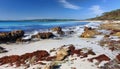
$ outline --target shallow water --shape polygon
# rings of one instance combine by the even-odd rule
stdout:
[[[0,22],[0,32],[6,32],[10,31],[17,30],[32,31],[36,31],[39,30],[48,29],[58,26],[62,27],[62,28],[66,27],[79,26],[83,26],[89,23],[90,22],[84,22],[70,21],[66,21],[62,22]]]

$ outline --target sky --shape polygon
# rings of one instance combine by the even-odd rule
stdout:
[[[113,10],[120,9],[120,0],[0,0],[0,20],[13,20],[30,19],[43,19],[45,18],[52,19],[56,18],[54,19],[85,19],[94,17],[99,16],[103,13],[106,12]]]

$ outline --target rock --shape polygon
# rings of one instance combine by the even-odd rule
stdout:
[[[120,32],[115,32],[117,33],[113,34],[115,36],[120,36]]]
[[[46,39],[50,38],[54,36],[53,33],[49,32],[44,32],[42,33],[38,33],[37,35],[33,35],[32,38],[35,38]]]
[[[73,45],[71,45],[67,48],[71,51],[69,51],[70,55],[72,55],[76,54],[78,56],[82,55],[81,54],[81,49],[77,49],[77,51]]]
[[[5,32],[0,33],[0,42],[12,42],[17,41],[15,40],[24,36],[24,31],[20,30],[16,30],[18,31]]]
[[[0,47],[0,53],[2,53],[9,52],[6,50],[4,49],[6,48]]]
[[[94,57],[90,59],[87,59],[91,62],[93,62],[94,59],[96,59],[99,63],[103,61],[110,61],[110,58],[104,54],[103,54],[101,55],[100,55],[96,57]]]
[[[64,30],[63,32],[61,27],[56,27],[51,29],[53,30],[51,31],[56,31],[58,33],[56,34],[63,35],[65,34]]]
[[[60,27],[56,27],[51,29],[53,30],[51,31],[62,31],[62,28]]]
[[[96,55],[91,49],[90,51],[89,49],[88,54],[95,55]]]
[[[108,35],[104,35],[103,39],[101,40],[100,40],[99,44],[102,46],[104,46],[110,42],[112,40],[108,37],[111,37]]]
[[[64,35],[65,34],[64,31],[57,31],[57,34]]]
[[[104,66],[101,66],[100,69],[120,69],[120,65],[119,64],[116,60],[112,60],[112,61],[107,62],[109,63],[104,64]]]
[[[53,60],[53,62],[46,64],[43,69],[59,69],[60,65],[59,65],[55,62]]]
[[[120,54],[116,56],[116,58],[120,63]]]
[[[109,38],[111,36],[109,35],[104,35],[104,38]]]
[[[95,30],[90,27],[86,27],[85,26],[84,31],[93,30]]]
[[[94,31],[86,31],[83,33],[82,34],[80,37],[85,38],[93,38],[95,35]]]
[[[56,56],[56,61],[60,61],[64,59],[65,57],[69,55],[68,50],[67,48],[62,48],[58,50]]]
[[[84,31],[81,35],[80,37],[85,38],[92,38],[96,35],[100,33],[99,32],[95,30],[90,27],[89,29],[89,27],[85,27]]]

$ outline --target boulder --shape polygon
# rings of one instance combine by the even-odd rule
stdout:
[[[56,56],[56,61],[60,61],[64,59],[65,57],[69,55],[68,50],[67,48],[62,48],[58,50]]]
[[[65,34],[64,30],[63,32],[61,27],[56,27],[51,29],[52,31],[56,31],[58,33],[56,34],[63,35]]]
[[[90,27],[85,27],[84,31],[81,35],[80,37],[85,38],[92,38],[96,35],[100,33],[99,32],[95,30]]]
[[[44,33],[39,33],[35,35],[32,36],[32,38],[35,38],[46,39],[50,38],[54,36],[53,33],[49,32],[42,32]]]
[[[95,32],[93,31],[85,31],[85,33],[84,31],[80,37],[85,38],[93,38],[95,36]]]
[[[112,35],[119,36],[120,38],[120,32],[116,32],[115,34]]]
[[[16,41],[16,39],[17,39],[24,36],[24,31],[20,30],[15,30],[17,31],[5,32],[0,33],[0,42],[7,42],[12,41]]]
[[[56,27],[51,29],[53,30],[51,31],[62,31],[62,28],[60,27]]]

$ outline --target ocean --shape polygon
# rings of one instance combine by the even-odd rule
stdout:
[[[85,22],[71,21],[67,21],[61,22],[63,21],[59,21],[57,22],[0,22],[0,32],[7,32],[15,30],[23,30],[27,32],[34,31],[36,31],[48,29],[59,26],[63,28],[75,26],[83,26],[89,23],[90,22]]]

